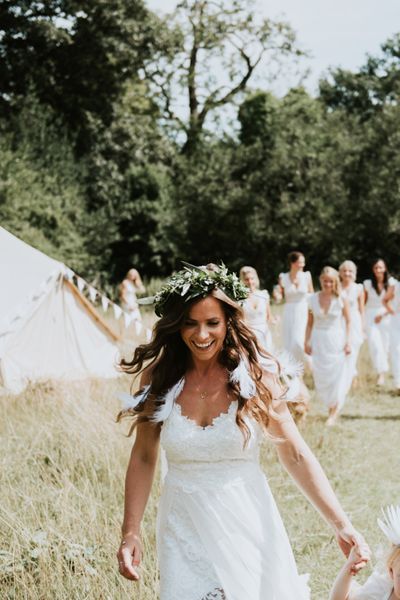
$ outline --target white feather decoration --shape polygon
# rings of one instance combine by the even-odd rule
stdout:
[[[240,396],[245,399],[249,399],[254,397],[256,393],[256,387],[255,383],[250,375],[245,359],[241,358],[237,367],[231,372],[230,377],[230,382],[238,384],[240,392]]]
[[[182,391],[184,386],[185,380],[183,376],[179,381],[166,392],[164,396],[157,399],[163,403],[156,410],[151,418],[151,422],[164,422],[169,416],[172,410],[175,401]]]
[[[294,356],[290,353],[286,351],[282,351],[277,354],[276,358],[281,368],[281,372],[289,378],[293,378],[301,376],[303,374],[304,368],[303,364],[299,361],[296,360]]]
[[[378,525],[389,540],[393,544],[400,547],[400,505],[388,505],[385,510],[382,507],[383,520],[377,518]]]
[[[141,391],[136,394],[132,396],[131,394],[125,393],[120,393],[117,397],[123,402],[122,412],[127,411],[131,409],[135,409],[139,404],[145,400],[150,390],[150,385],[146,385]]]
[[[275,360],[259,355],[259,362],[263,370],[271,373],[280,377],[286,388],[286,392],[282,398],[288,402],[296,401],[301,391],[301,385],[299,377],[303,372],[303,365],[299,362],[287,351],[282,351],[277,355]]]

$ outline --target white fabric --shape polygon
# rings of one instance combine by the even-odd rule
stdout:
[[[371,575],[361,587],[357,583],[353,583],[350,595],[348,600],[389,600],[390,597],[393,591],[393,583],[386,571],[382,571],[379,569],[375,569]]]
[[[347,393],[351,384],[351,370],[352,366],[348,355],[344,353],[345,339],[345,331],[342,313],[343,309],[343,299],[333,296],[328,311],[324,312],[320,306],[319,293],[314,293],[309,300],[309,306],[314,318],[311,343],[313,362],[313,374],[317,393],[327,407],[342,407],[345,401]]]
[[[125,301],[121,302],[121,306],[124,311],[129,314],[132,320],[136,320],[141,321],[141,315],[138,304],[137,300],[136,289],[135,285],[129,280],[124,280],[124,284],[125,288],[124,291],[124,295]]]
[[[182,415],[180,406],[175,402],[169,417],[162,427],[161,442],[168,460],[168,470],[160,501],[157,522],[157,544],[160,569],[160,600],[204,600],[214,598],[233,600],[308,600],[310,596],[306,580],[298,575],[289,541],[266,479],[259,466],[259,445],[263,436],[257,424],[247,420],[252,435],[248,446],[243,449],[243,436],[235,421],[237,402],[232,402],[227,412],[214,419],[212,425],[204,428]]]
[[[372,285],[371,280],[364,280],[364,287],[367,292],[368,296],[366,304],[366,314],[365,312],[368,345],[371,361],[374,368],[377,373],[386,373],[389,369],[389,364],[388,359],[390,340],[391,316],[385,316],[379,323],[375,323],[375,317],[384,314],[386,311],[382,303],[384,297],[386,292],[384,288],[379,295]],[[395,285],[395,279],[389,278],[389,285]]]
[[[394,381],[395,387],[400,388],[400,284],[397,280],[395,283],[395,295],[392,304],[395,314],[395,315],[391,317],[390,330],[390,360],[392,373]]]
[[[297,275],[298,286],[296,286],[290,278],[290,273],[280,273],[280,283],[284,290],[285,301],[283,313],[283,347],[298,360],[309,363],[309,359],[304,352],[304,344],[308,313],[307,299],[309,295],[308,291],[311,278],[310,272],[304,272],[300,271]]]
[[[51,259],[0,228],[0,279],[2,283],[2,293],[0,297],[1,314],[0,335],[0,386],[11,392],[18,393],[30,382],[51,379],[75,380],[88,377],[115,377],[117,373],[115,366],[118,349],[109,336],[100,328],[92,317],[64,283],[63,278],[66,268],[63,264]]]
[[[342,290],[342,298],[347,300],[350,312],[350,323],[351,329],[350,340],[352,352],[349,359],[351,363],[351,378],[353,379],[357,374],[357,363],[360,349],[364,339],[363,327],[361,314],[359,308],[359,297],[363,292],[363,285],[352,282],[348,288]]]
[[[267,309],[270,302],[269,292],[265,290],[257,290],[248,297],[243,304],[244,315],[247,326],[253,331],[262,347],[270,353],[272,352],[272,335],[267,320]]]

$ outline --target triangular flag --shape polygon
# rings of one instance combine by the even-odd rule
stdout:
[[[67,268],[64,274],[65,278],[69,281],[73,281],[72,280],[74,276],[74,272],[71,269]]]
[[[128,327],[132,320],[132,315],[127,312],[124,312],[123,317],[124,315],[124,319],[125,327]]]
[[[82,278],[78,277],[77,278],[77,286],[79,291],[82,292],[84,290],[86,283]]]
[[[118,319],[121,317],[123,311],[122,310],[119,306],[113,303],[113,309],[115,318]]]
[[[103,311],[106,312],[110,303],[109,299],[105,296],[101,296],[101,303]]]
[[[96,299],[97,295],[97,293],[96,289],[91,286],[89,286],[89,297],[92,303],[94,303]]]

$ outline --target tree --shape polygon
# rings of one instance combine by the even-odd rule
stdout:
[[[145,7],[143,0],[101,0],[94,2],[82,0],[52,0],[29,2],[22,0],[5,0],[0,4],[0,108],[3,115],[18,107],[18,99],[25,97],[31,89],[43,104],[48,105],[59,114],[73,131],[80,134],[79,140],[82,150],[86,149],[86,126],[92,115],[100,119],[103,124],[110,124],[113,117],[113,107],[127,81],[137,77],[138,71],[152,55],[157,34],[158,20]]]
[[[166,18],[174,42],[168,55],[159,57],[152,63],[145,64],[145,73],[156,89],[165,119],[174,124],[179,135],[184,134],[184,152],[191,154],[198,145],[203,133],[206,121],[216,110],[231,103],[243,93],[264,57],[269,56],[270,75],[272,62],[286,56],[297,56],[301,54],[295,45],[295,36],[288,23],[256,18],[254,0],[184,0],[178,4],[176,11]],[[182,117],[181,97],[187,97],[186,114]]]

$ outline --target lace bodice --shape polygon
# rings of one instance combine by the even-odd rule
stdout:
[[[314,318],[314,329],[328,329],[335,328],[341,324],[343,307],[344,306],[342,298],[338,297],[332,297],[328,311],[323,311],[319,299],[319,292],[312,295],[309,299],[309,307],[313,314]]]
[[[311,276],[310,272],[304,272],[300,271],[297,275],[297,279],[299,283],[297,287],[290,278],[290,273],[280,273],[280,282],[284,290],[285,298],[285,302],[289,303],[298,302],[305,302],[308,296],[308,292],[309,284],[311,280]]]
[[[241,473],[251,463],[258,464],[259,454],[259,447],[262,436],[261,428],[255,423],[247,421],[251,434],[249,443],[243,448],[244,437],[235,420],[237,405],[237,401],[233,401],[227,412],[221,414],[213,420],[213,424],[204,428],[182,414],[180,406],[176,401],[169,417],[162,427],[161,438],[161,444],[165,451],[168,463],[168,477],[180,478],[184,480],[189,479],[192,485],[209,485],[214,474],[220,484],[225,478],[231,480],[233,472]],[[205,481],[201,475],[206,474]]]
[[[267,316],[266,312],[269,301],[269,293],[265,290],[257,290],[243,303],[243,309],[246,323],[249,327],[266,326],[266,322]]]

